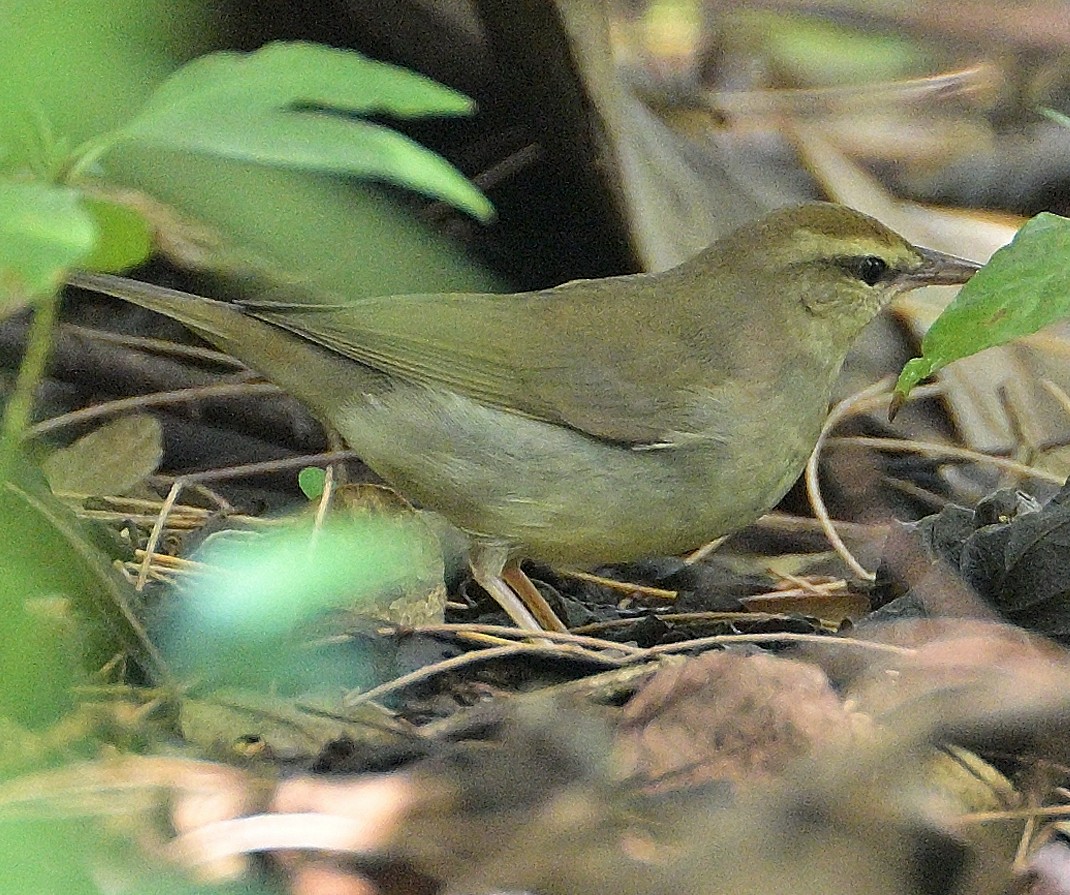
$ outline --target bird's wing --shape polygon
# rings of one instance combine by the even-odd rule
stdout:
[[[362,299],[349,304],[294,303],[283,300],[243,301],[245,311],[349,358],[413,383],[448,389],[488,405],[579,430],[594,437],[637,447],[655,445],[689,429],[693,394],[689,392],[699,373],[686,355],[672,356],[671,341],[656,340],[669,354],[642,368],[634,359],[650,346],[650,327],[659,325],[656,305],[635,317],[596,306],[603,298],[584,289],[589,284],[577,283],[545,291],[514,296],[435,294]],[[632,288],[653,290],[652,281],[636,277]],[[526,305],[520,315],[512,303]]]

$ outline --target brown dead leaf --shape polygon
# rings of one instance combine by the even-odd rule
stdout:
[[[878,717],[940,692],[986,683],[993,692],[1030,694],[1047,690],[1057,694],[1070,680],[1070,661],[1066,652],[1049,641],[1032,635],[1016,626],[990,621],[956,618],[901,621],[858,632],[854,636],[877,642],[915,649],[915,653],[907,656],[883,654],[850,684],[846,696],[859,710]]]
[[[865,721],[845,709],[820,668],[804,662],[767,656],[721,652],[709,653],[658,672],[646,687],[626,706],[616,745],[624,765],[657,791],[725,780],[741,786],[777,778],[792,761],[826,747],[847,745]]]

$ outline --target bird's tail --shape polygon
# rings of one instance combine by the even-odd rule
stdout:
[[[327,350],[301,337],[245,312],[240,306],[127,278],[104,274],[78,272],[68,275],[68,285],[118,298],[156,312],[180,322],[220,350],[228,353],[276,384],[311,408],[324,420],[332,419],[343,404],[364,387],[362,374],[374,375],[359,364]]]
[[[247,316],[239,308],[226,303],[184,292],[119,276],[81,272],[74,272],[67,277],[67,285],[120,299],[156,312],[180,322],[217,347],[241,359],[230,343],[244,325]]]

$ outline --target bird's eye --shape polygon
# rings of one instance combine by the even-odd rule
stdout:
[[[877,256],[865,256],[858,260],[856,270],[857,277],[868,285],[872,286],[880,281],[888,269],[888,264],[881,258]]]

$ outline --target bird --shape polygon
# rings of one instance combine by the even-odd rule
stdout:
[[[68,284],[132,302],[174,319],[295,396],[340,434],[369,467],[407,498],[444,516],[471,538],[471,575],[523,629],[563,628],[519,566],[523,558],[582,568],[686,551],[747,526],[776,505],[799,476],[818,438],[840,368],[860,331],[897,295],[922,286],[962,284],[979,268],[975,262],[914,245],[873,218],[839,204],[814,202],[778,209],[722,237],[687,261],[665,271],[572,281],[549,289],[511,294],[434,293],[350,298],[276,289],[227,303],[108,274],[73,272]]]

